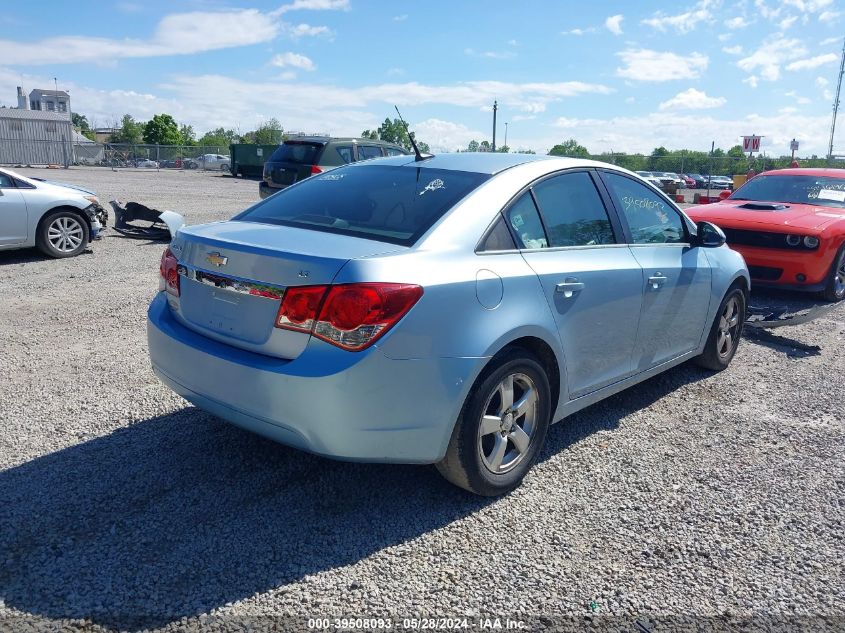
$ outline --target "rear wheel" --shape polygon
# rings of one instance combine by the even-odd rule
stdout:
[[[77,214],[69,211],[57,211],[48,215],[43,221],[38,229],[37,246],[46,255],[56,258],[65,258],[77,255],[85,249],[89,241],[89,228],[86,222]]]
[[[546,373],[535,357],[526,351],[516,349],[506,353],[497,361],[494,369],[486,374],[469,394],[455,427],[445,457],[437,466],[440,473],[453,484],[480,495],[494,496],[506,493],[516,488],[530,468],[545,440],[551,415],[550,388]]]
[[[825,288],[822,293],[824,299],[831,302],[836,302],[842,300],[845,296],[845,244],[843,244],[838,251],[830,270]]]
[[[746,295],[740,287],[732,287],[724,297],[717,312],[716,316],[702,354],[695,359],[696,363],[705,368],[715,371],[722,371],[728,367],[737,349],[745,319],[746,311]]]

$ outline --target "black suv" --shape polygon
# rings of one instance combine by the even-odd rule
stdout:
[[[285,141],[275,151],[263,167],[263,179],[259,186],[260,197],[263,199],[298,181],[332,168],[353,162],[386,156],[404,155],[409,153],[398,145],[381,141],[362,138],[308,137],[296,137]]]

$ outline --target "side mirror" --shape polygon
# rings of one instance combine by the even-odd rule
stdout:
[[[714,248],[722,246],[726,243],[726,237],[724,233],[718,226],[706,221],[701,221],[696,225],[697,231],[696,242],[698,246]]]

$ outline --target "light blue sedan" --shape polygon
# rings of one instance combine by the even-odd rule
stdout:
[[[724,245],[724,234],[710,223],[693,224],[666,196],[629,171],[598,162],[526,155],[492,154],[447,154],[430,157],[399,156],[347,166],[305,180],[255,205],[229,221],[181,228],[162,257],[160,291],[148,310],[148,340],[153,369],[165,384],[199,407],[230,422],[283,443],[334,458],[372,462],[434,463],[448,480],[479,495],[498,495],[517,487],[541,449],[550,423],[690,359],[714,371],[726,368],[736,352],[751,280],[742,257]]]

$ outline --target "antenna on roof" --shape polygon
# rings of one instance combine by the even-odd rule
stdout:
[[[430,154],[422,155],[416,143],[414,138],[414,134],[410,131],[408,125],[403,118],[396,105],[395,104],[395,108],[400,120],[404,127],[414,150],[415,154],[415,161],[422,161],[434,157]]]

